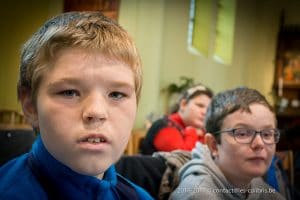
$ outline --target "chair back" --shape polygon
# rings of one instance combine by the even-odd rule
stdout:
[[[29,151],[36,137],[36,135],[33,130],[30,124],[26,122],[24,115],[16,111],[12,110],[0,110],[0,166],[12,159],[25,153]]]

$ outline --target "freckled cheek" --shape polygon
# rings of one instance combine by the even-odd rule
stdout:
[[[115,142],[114,142],[116,150],[117,150],[116,153],[121,152],[125,149],[130,137],[132,130],[132,125],[131,125],[128,123],[124,123],[125,121],[121,122],[118,122],[118,125],[114,126],[114,129],[116,130],[112,131],[116,134],[114,134]]]
[[[59,118],[59,116],[58,116],[53,113],[44,113],[39,115],[39,120],[40,130],[43,134],[47,134],[51,133],[51,135],[56,135],[58,127],[59,127],[60,130],[64,130],[65,129],[64,126],[66,126],[65,120]]]
[[[125,133],[131,133],[135,121],[136,115],[136,106],[127,106],[129,107],[124,107],[115,113],[115,121],[114,123],[118,128],[119,129]]]
[[[59,129],[61,131],[67,130],[72,127],[67,127],[71,124],[67,121],[71,120],[74,115],[68,116],[61,111],[64,109],[58,109],[53,106],[50,104],[46,104],[46,100],[44,104],[40,104],[39,103],[38,108],[39,126],[40,130],[43,134],[51,133],[51,135],[56,135]],[[73,124],[74,126],[74,121]]]
[[[135,115],[128,115],[124,117],[116,118],[115,124],[114,122],[112,125],[118,127],[119,130],[125,134],[127,134],[131,132],[133,128],[135,119]]]

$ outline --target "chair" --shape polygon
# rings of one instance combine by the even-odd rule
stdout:
[[[162,177],[166,169],[165,161],[159,157],[153,157],[149,155],[123,155],[120,159],[115,165],[117,172],[131,181],[140,186],[150,193],[153,197],[157,197],[159,190],[161,182]]]
[[[146,133],[146,130],[142,129],[136,129],[138,130],[134,130],[132,136],[133,134],[133,154],[137,154],[140,153],[140,147],[142,142],[145,137]]]
[[[23,115],[17,111],[11,110],[0,110],[0,166],[12,159],[25,153],[29,151],[36,137],[36,135],[29,124],[27,123]]]
[[[20,129],[14,130],[10,129],[12,130],[0,130],[0,166],[4,164],[10,160],[15,158],[23,154],[28,152],[30,150],[33,143],[36,137],[34,131],[30,130],[24,130]]]
[[[141,143],[145,136],[146,132],[144,129],[136,129],[138,130],[133,130],[130,136],[128,143],[124,152],[125,155],[134,155],[139,153],[140,151],[140,147]]]
[[[14,110],[7,110],[3,109],[1,110],[0,111],[0,129],[6,129],[4,130],[11,129],[19,129],[32,130],[31,126],[26,121],[24,115]]]
[[[128,142],[124,152],[125,155],[132,155],[134,154],[133,150],[134,152],[133,148],[134,150],[133,143],[133,138],[132,134],[131,134]]]

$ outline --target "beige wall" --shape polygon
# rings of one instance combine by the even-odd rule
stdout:
[[[13,0],[11,1],[5,1],[1,2],[0,13],[0,84],[0,109],[15,109],[20,110],[20,106],[17,100],[16,93],[16,86],[18,78],[18,70],[20,51],[22,45],[37,28],[49,17],[61,12],[62,8],[62,0],[27,0],[21,1]]]
[[[152,1],[142,0],[122,0],[119,22],[132,34],[140,50],[144,66],[145,81],[136,126],[141,128],[147,114],[153,112],[162,114],[166,105],[164,94],[160,92],[162,88],[166,87],[170,82],[178,81],[180,76],[186,76],[194,78],[197,82],[201,82],[209,86],[216,92],[242,85],[258,89],[272,101],[272,88],[274,69],[274,62],[276,47],[277,34],[279,26],[279,18],[281,9],[285,8],[287,12],[287,22],[296,23],[300,24],[300,16],[296,8],[299,8],[299,1],[295,0],[291,0],[287,1],[283,0],[253,0],[249,1],[237,0],[237,6],[234,49],[233,64],[228,66],[217,63],[211,59],[211,56],[207,57],[199,56],[191,54],[187,49],[187,33],[189,9],[189,1],[181,0],[156,0]]]
[[[170,83],[178,81],[180,76],[186,76],[194,78],[197,82],[201,82],[209,86],[216,92],[229,88],[244,85],[258,89],[271,100],[271,93],[273,79],[275,51],[280,11],[284,6],[288,11],[287,22],[300,24],[298,10],[300,1],[294,0],[238,0],[237,11],[233,63],[229,66],[218,64],[209,57],[193,55],[187,49],[187,35],[189,4],[189,0],[121,0],[119,23],[132,35],[138,47],[143,61],[144,81],[141,101],[139,107],[136,124],[136,128],[143,127],[146,115],[152,112],[162,114],[166,105],[165,95],[160,90]],[[1,35],[0,40],[0,108],[20,109],[16,99],[16,94],[15,90],[18,74],[19,50],[22,43],[50,16],[61,12],[63,0],[26,0],[20,1],[12,0],[2,4],[0,10]]]

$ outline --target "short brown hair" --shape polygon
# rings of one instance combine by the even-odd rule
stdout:
[[[205,127],[206,131],[212,134],[216,137],[218,142],[220,142],[219,138],[219,134],[213,134],[220,130],[223,124],[224,118],[228,115],[240,109],[246,112],[251,113],[249,106],[255,103],[261,104],[267,108],[272,112],[274,112],[273,108],[266,99],[259,91],[245,87],[238,87],[233,89],[218,93],[212,100],[207,110],[205,121]]]

